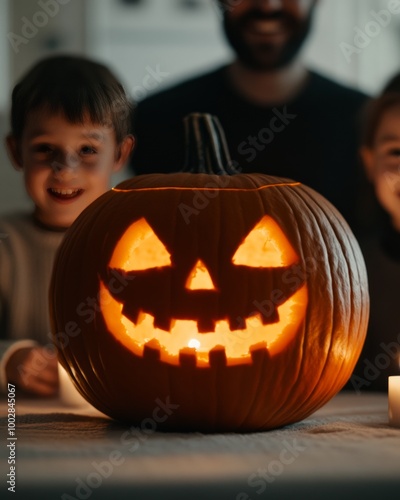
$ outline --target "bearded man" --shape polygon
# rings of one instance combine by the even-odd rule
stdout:
[[[218,0],[223,16],[223,27],[226,38],[235,54],[234,60],[228,64],[147,98],[138,105],[134,120],[138,146],[132,158],[132,170],[137,174],[178,171],[183,167],[185,155],[183,126],[182,119],[191,112],[209,113],[218,117],[226,134],[228,146],[235,166],[243,173],[261,172],[300,181],[319,191],[339,209],[356,233],[362,229],[360,203],[365,187],[357,156],[357,117],[366,95],[333,81],[306,67],[300,57],[300,50],[310,31],[314,12],[318,0]]]

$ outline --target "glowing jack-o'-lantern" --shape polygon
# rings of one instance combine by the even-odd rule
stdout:
[[[368,296],[364,263],[356,241],[340,215],[323,197],[297,182],[260,175],[223,175],[221,155],[211,154],[205,141],[197,150],[205,171],[215,162],[221,175],[206,173],[186,173],[141,176],[124,182],[95,201],[77,220],[69,231],[59,251],[52,281],[51,306],[54,337],[59,348],[61,362],[84,397],[101,411],[115,418],[137,424],[151,416],[157,401],[168,400],[175,406],[166,419],[158,423],[159,429],[230,430],[269,429],[299,420],[313,412],[338,392],[349,378],[362,348],[368,316]],[[195,116],[193,120],[198,138],[203,139],[204,130],[210,132],[215,143],[215,122],[208,117]]]

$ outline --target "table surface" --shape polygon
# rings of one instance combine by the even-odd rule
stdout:
[[[60,499],[64,500],[79,499],[162,499],[252,500],[260,498],[355,499],[374,499],[390,493],[397,499],[400,489],[400,429],[389,426],[386,394],[360,394],[342,392],[310,417],[298,423],[274,431],[243,434],[160,433],[151,428],[143,430],[124,426],[109,419],[85,403],[68,405],[58,400],[17,400],[16,494],[11,498]],[[9,470],[7,440],[6,400],[2,400],[0,405],[2,434],[0,453],[2,469],[0,491],[8,492],[5,477]]]

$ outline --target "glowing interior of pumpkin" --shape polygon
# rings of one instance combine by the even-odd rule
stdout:
[[[108,330],[124,345],[137,355],[142,357],[146,347],[159,352],[160,361],[178,365],[182,354],[194,357],[197,366],[209,366],[210,362],[209,353],[214,350],[225,351],[227,365],[252,362],[251,353],[258,349],[267,349],[270,355],[274,355],[290,343],[298,331],[304,319],[308,300],[307,288],[305,284],[278,308],[279,322],[264,325],[259,313],[243,319],[243,329],[231,331],[228,320],[216,321],[215,331],[199,334],[196,320],[172,320],[170,332],[154,327],[154,318],[149,314],[142,311],[135,324],[122,314],[123,305],[113,298],[102,281],[100,285],[101,308]],[[232,259],[233,265],[243,265],[251,267],[278,267],[289,266],[298,262],[298,256],[277,223],[270,216],[264,216],[239,246]],[[117,244],[108,267],[127,271],[140,270],[171,265],[171,256],[146,220],[142,218],[129,227]],[[216,290],[215,286],[208,270],[202,261],[198,260],[188,276],[185,285],[188,290]]]

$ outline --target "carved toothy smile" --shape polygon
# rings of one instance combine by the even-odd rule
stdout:
[[[172,364],[178,365],[182,355],[192,356],[197,366],[210,366],[210,352],[214,350],[225,351],[227,365],[232,365],[252,362],[251,354],[255,350],[262,348],[267,349],[269,353],[273,354],[282,350],[296,334],[305,315],[307,304],[307,288],[305,284],[283,304],[278,307],[280,320],[274,324],[264,325],[260,314],[242,320],[242,329],[232,331],[227,320],[220,320],[215,322],[215,331],[208,333],[199,332],[196,320],[172,320],[170,332],[156,327],[154,318],[151,314],[140,312],[135,324],[122,314],[123,305],[115,300],[101,281],[101,307],[107,327],[114,335],[119,340],[138,356],[144,356],[146,348],[151,350],[153,358],[155,350],[160,360]]]

